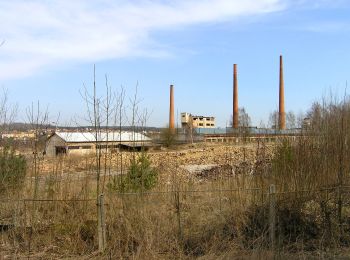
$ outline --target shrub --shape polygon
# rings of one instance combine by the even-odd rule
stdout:
[[[23,184],[26,173],[26,161],[23,155],[15,155],[14,149],[9,146],[1,147],[0,158],[0,191],[4,192],[5,191],[12,189],[20,188]]]
[[[161,140],[163,144],[167,147],[169,147],[173,146],[176,142],[176,133],[169,128],[167,127],[168,128],[164,128],[161,132]]]
[[[109,185],[109,189],[116,190],[121,192],[134,191],[134,192],[141,191],[150,190],[156,185],[158,177],[158,173],[155,168],[151,167],[151,162],[146,152],[142,152],[135,158],[131,159],[130,166],[127,175],[123,177],[120,181],[116,180],[112,181]]]
[[[311,201],[307,202],[288,200],[282,200],[276,202],[276,240],[280,248],[286,247],[292,250],[298,248],[301,243],[304,247],[304,250],[314,250],[316,241],[324,236],[323,224],[321,218],[322,213],[319,208],[310,210],[310,205],[315,203]],[[243,239],[243,243],[246,248],[252,249],[256,247],[260,247],[267,248],[269,245],[269,222],[268,218],[269,206],[267,203],[262,205],[254,205],[248,208],[246,218],[246,225],[244,225],[242,231]]]

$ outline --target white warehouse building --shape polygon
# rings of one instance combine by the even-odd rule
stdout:
[[[138,150],[152,146],[152,140],[143,134],[129,131],[124,131],[120,132],[110,132],[106,133],[104,132],[96,134],[92,132],[56,132],[49,137],[46,143],[45,152],[47,156],[54,156],[62,154],[86,154],[94,152],[97,149],[105,149],[109,150],[125,148],[126,149],[136,149]]]

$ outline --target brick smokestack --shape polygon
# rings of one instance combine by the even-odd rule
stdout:
[[[234,70],[233,77],[234,75],[233,82],[233,120],[232,125],[234,129],[237,129],[238,127],[238,119],[239,115],[238,108],[238,88],[237,71],[237,64],[234,64]]]
[[[170,102],[169,119],[169,127],[170,131],[174,133],[175,131],[175,126],[174,109],[174,94],[173,85],[170,85]]]
[[[282,130],[286,129],[286,116],[285,111],[284,92],[284,86],[283,67],[283,59],[281,54],[280,57],[280,65],[279,84],[279,129]]]

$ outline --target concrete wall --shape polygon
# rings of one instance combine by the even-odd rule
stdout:
[[[67,154],[74,155],[81,155],[90,154],[95,152],[95,144],[93,143],[66,143],[67,149]]]
[[[56,156],[56,147],[62,147],[62,148],[66,146],[66,145],[63,139],[62,139],[56,135],[50,137],[46,143],[46,149],[45,147],[46,155],[49,156]]]

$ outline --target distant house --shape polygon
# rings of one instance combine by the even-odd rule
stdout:
[[[5,133],[0,136],[0,139],[8,139],[21,140],[23,141],[33,139],[35,138],[35,134],[32,132],[17,132],[16,131],[9,133]]]
[[[129,131],[124,131],[120,132],[112,132],[96,134],[92,132],[56,132],[49,137],[46,143],[45,152],[47,156],[55,156],[61,154],[86,154],[94,152],[97,149],[109,150],[124,149],[135,149],[140,150],[152,146],[152,140],[143,134]]]

